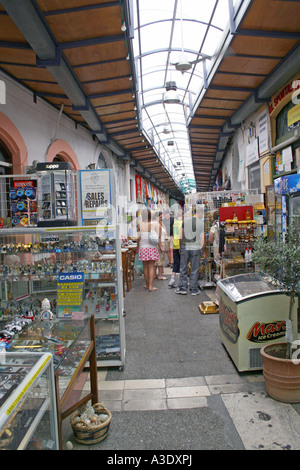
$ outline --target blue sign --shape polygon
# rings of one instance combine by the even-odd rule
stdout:
[[[288,194],[292,194],[298,192],[300,192],[300,174],[292,174],[294,175],[289,175],[280,177],[275,179],[274,182],[274,189],[276,194],[282,194],[280,195]]]
[[[66,272],[62,272],[64,273],[59,273],[58,278],[58,282],[61,283],[83,283],[84,281],[84,272],[71,272],[73,273]]]

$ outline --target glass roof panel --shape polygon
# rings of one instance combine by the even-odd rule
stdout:
[[[134,0],[134,24],[135,32],[133,42],[134,54],[136,58],[136,68],[138,84],[138,93],[139,114],[142,130],[149,140],[153,138],[157,154],[179,187],[185,192],[193,189],[195,181],[192,162],[187,124],[191,116],[190,106],[196,102],[203,87],[203,60],[207,69],[210,60],[216,52],[223,36],[223,31],[229,22],[229,13],[228,0]],[[178,95],[179,103],[171,104],[163,103],[167,92],[166,85],[175,82],[175,88],[172,92]],[[242,0],[233,0],[234,5]],[[174,145],[168,145],[168,141],[173,141]]]

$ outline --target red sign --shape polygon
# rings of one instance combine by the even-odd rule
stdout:
[[[300,88],[300,80],[298,79],[297,79],[292,81],[283,87],[273,99],[269,106],[269,113],[270,115],[274,112],[277,107],[285,97],[292,94],[297,90]]]
[[[286,328],[286,321],[277,321],[265,323],[261,323],[257,321],[250,329],[246,337],[250,341],[255,343],[259,343],[272,340],[276,340],[281,337],[285,336]]]
[[[142,185],[141,176],[137,175],[135,176],[136,190],[136,201],[138,202],[142,202]]]
[[[224,334],[230,342],[236,344],[239,337],[238,319],[237,314],[230,309],[224,302],[222,298],[220,298],[219,305],[219,323],[222,330]]]
[[[242,206],[238,206],[222,207],[219,208],[219,218],[220,222],[229,219],[231,219],[231,221],[236,213],[238,220],[246,220],[246,215],[248,210],[252,221],[253,217],[253,206],[243,205]]]

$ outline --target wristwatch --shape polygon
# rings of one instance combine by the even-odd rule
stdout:
[[[52,320],[53,318],[53,314],[50,310],[46,310],[42,312],[41,313],[41,319],[44,320]]]

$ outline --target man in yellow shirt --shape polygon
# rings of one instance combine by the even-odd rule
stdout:
[[[170,288],[176,287],[175,282],[176,274],[180,272],[180,244],[182,232],[183,213],[182,209],[178,209],[175,215],[175,218],[173,226],[173,269],[171,277],[168,286]]]

